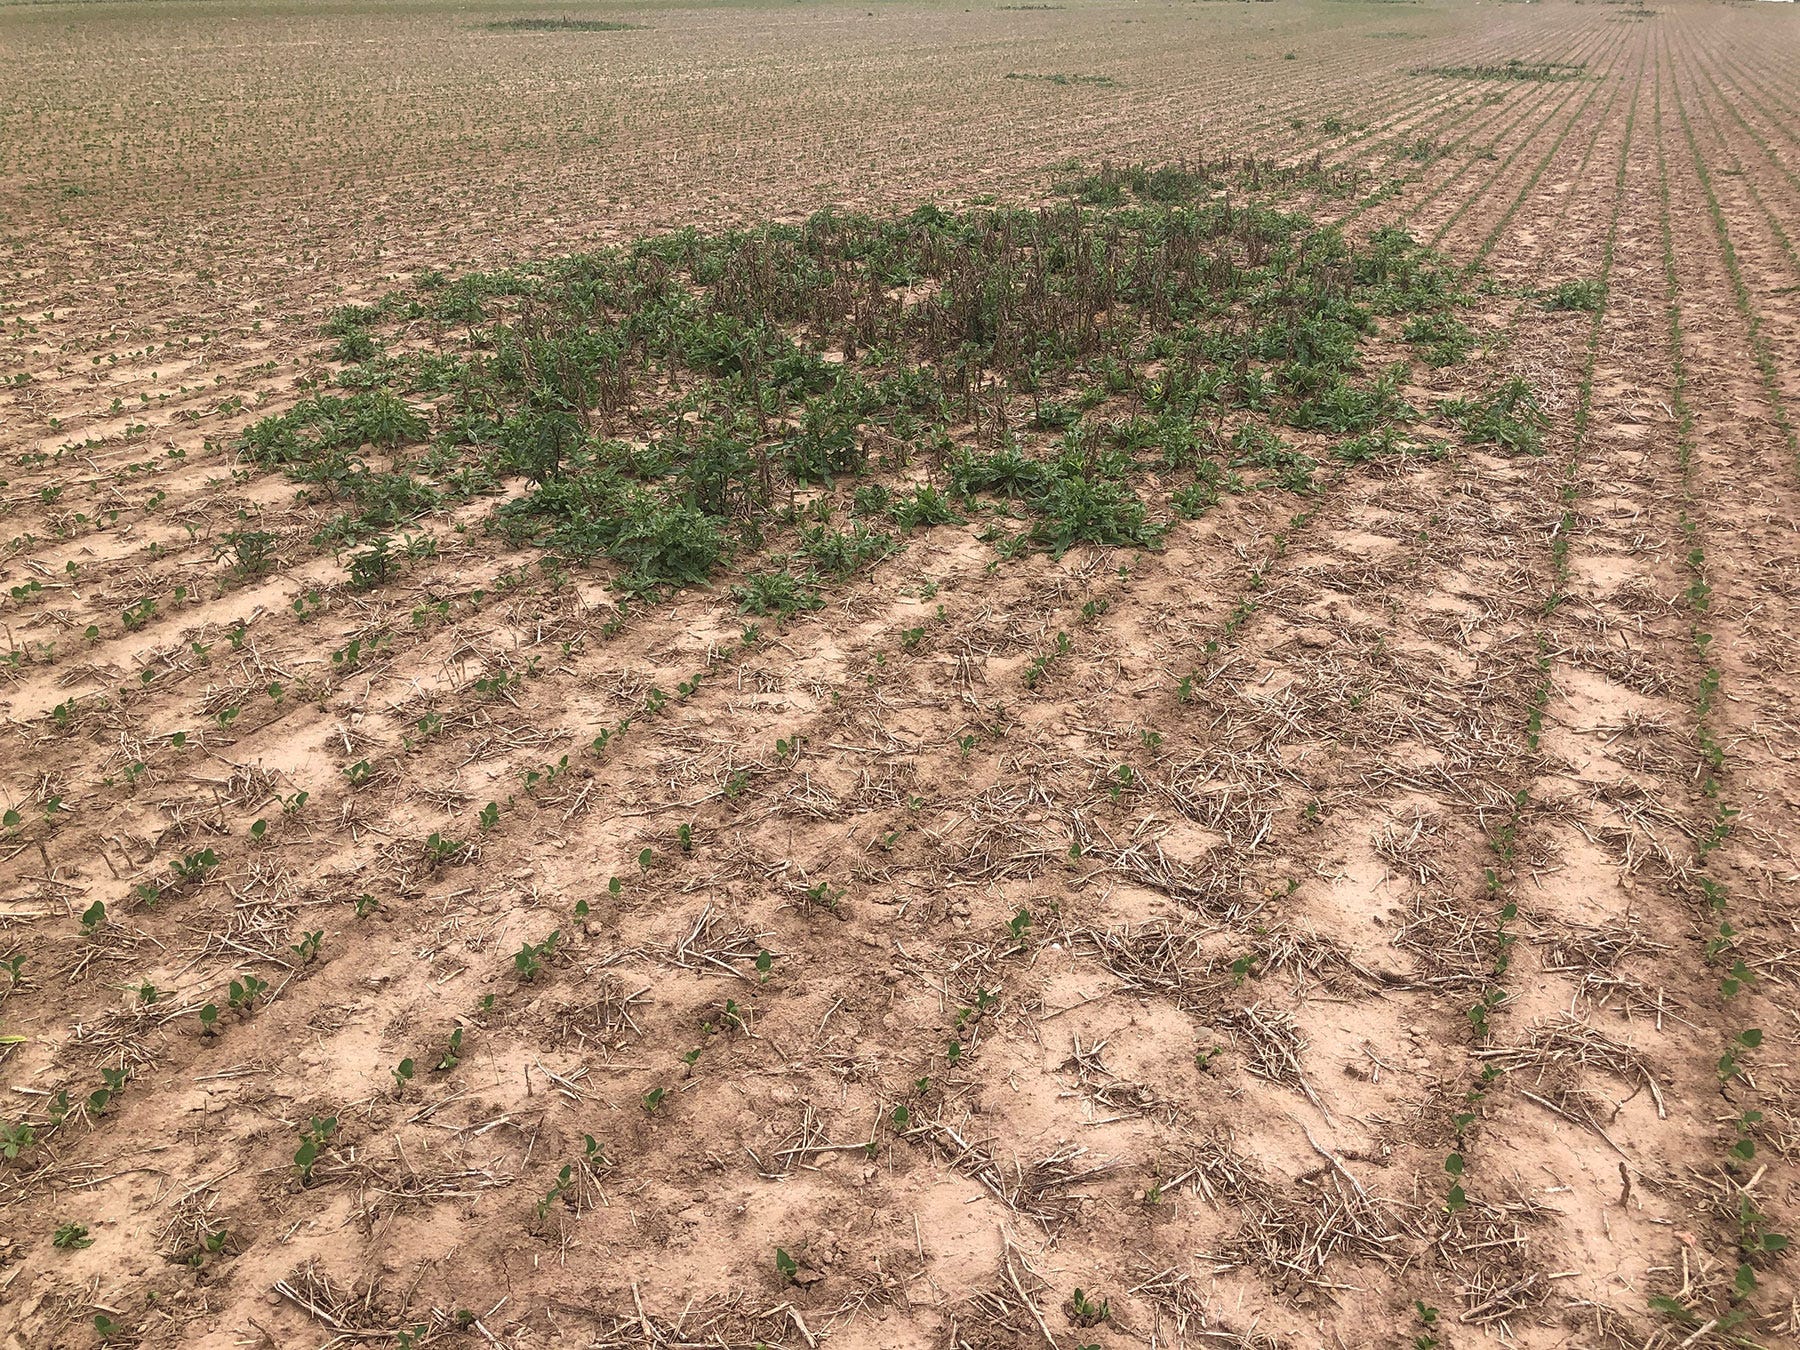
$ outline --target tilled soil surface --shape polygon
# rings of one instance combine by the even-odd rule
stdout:
[[[1796,685],[1800,680],[1800,7],[1782,4],[1279,4],[746,6],[569,12],[624,28],[505,28],[542,11],[97,5],[0,8],[4,220],[0,736],[0,1335],[6,1345],[771,1346],[1723,1346],[1800,1338],[1786,1237],[1796,1218]],[[1284,423],[1303,460],[1266,450],[1248,362],[1211,372],[1239,391],[1210,427],[1221,483],[1171,452],[1138,481],[1144,528],[1056,538],[1040,497],[952,493],[967,452],[1088,455],[1168,395],[1174,358],[1084,360],[1095,393],[1080,409],[977,375],[935,450],[852,418],[860,471],[784,481],[700,583],[644,587],[616,544],[580,555],[512,522],[569,470],[473,474],[452,423],[470,382],[403,389],[424,432],[368,431],[358,468],[427,486],[382,508],[393,557],[367,561],[368,482],[303,476],[264,431],[392,358],[414,374],[530,348],[548,302],[494,283],[460,321],[446,305],[518,265],[693,230],[1025,206],[1126,221],[1155,196],[1123,166],[1173,164],[1221,226],[1219,273],[1255,275],[1260,210],[1296,212],[1371,250],[1396,226],[1441,257],[1468,341],[1439,363],[1401,320],[1371,321],[1356,365],[1417,411],[1409,453]],[[570,412],[635,455],[707,420],[690,353]],[[941,275],[842,291],[808,371],[880,367],[856,325],[899,330],[958,286],[953,255]],[[853,520],[888,542],[777,604],[759,586]],[[1482,434],[1462,410],[1514,386],[1542,413],[1529,446]],[[742,271],[680,277],[704,305],[787,293],[746,244]],[[742,438],[785,445],[812,425],[778,416]],[[1123,292],[1075,325],[1090,337],[1136,306]],[[734,348],[732,389],[771,377]]]

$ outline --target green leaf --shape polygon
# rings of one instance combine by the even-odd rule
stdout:
[[[1650,1309],[1685,1325],[1692,1325],[1696,1320],[1692,1311],[1676,1299],[1663,1295],[1652,1295],[1647,1302]]]

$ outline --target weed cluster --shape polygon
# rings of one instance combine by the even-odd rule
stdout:
[[[1494,63],[1424,68],[1413,73],[1458,79],[1539,82],[1563,82],[1583,78],[1585,63],[1544,62],[1526,61],[1514,58],[1501,63]]]
[[[642,25],[613,21],[564,17],[518,17],[487,22],[484,26],[488,31],[503,32],[607,32],[638,30]]]
[[[823,587],[897,548],[896,533],[961,521],[985,496],[1030,517],[1023,533],[990,532],[1001,552],[1155,544],[1164,527],[1138,486],[1148,469],[1159,473],[1174,515],[1196,516],[1223,492],[1261,484],[1308,491],[1317,461],[1285,444],[1268,423],[1359,438],[1352,461],[1398,444],[1395,428],[1418,417],[1399,395],[1402,370],[1366,371],[1359,350],[1386,315],[1408,320],[1407,337],[1445,364],[1468,349],[1454,271],[1397,229],[1356,245],[1298,215],[1211,197],[1230,163],[1105,169],[1066,187],[1081,203],[1039,210],[922,208],[897,220],[822,213],[802,224],[705,236],[691,230],[510,272],[475,275],[335,314],[328,328],[337,338],[394,325],[381,357],[338,373],[354,392],[315,395],[245,431],[243,453],[354,505],[328,528],[333,541],[367,541],[348,561],[354,589],[376,589],[413,550],[392,531],[414,515],[524,477],[529,487],[494,511],[491,526],[510,542],[535,544],[571,561],[612,558],[625,594],[651,597],[707,579],[737,551],[786,533],[793,547],[742,579],[734,594],[745,613],[786,616],[820,607]],[[859,482],[848,528],[832,526],[829,500],[797,494],[881,470],[902,480]],[[465,327],[461,350],[417,349],[411,325]],[[1099,413],[1116,394],[1142,410],[1122,421]],[[369,446],[392,453],[378,472],[363,457]],[[1034,409],[1022,428],[1007,411],[1019,399]],[[252,543],[243,567],[266,562]]]

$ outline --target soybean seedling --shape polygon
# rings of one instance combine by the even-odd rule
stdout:
[[[541,1224],[547,1219],[550,1209],[559,1199],[563,1199],[571,1188],[573,1179],[572,1167],[565,1164],[560,1170],[556,1181],[546,1192],[542,1199],[537,1202],[537,1219]]]
[[[1732,1079],[1741,1075],[1743,1071],[1740,1061],[1740,1053],[1745,1050],[1757,1049],[1762,1044],[1763,1034],[1761,1030],[1753,1028],[1742,1031],[1734,1036],[1725,1053],[1720,1059],[1717,1066],[1717,1074],[1721,1084],[1729,1083]]]
[[[1739,1138],[1729,1150],[1729,1154],[1735,1161],[1732,1166],[1739,1162],[1749,1162],[1756,1157],[1756,1146],[1753,1134],[1753,1127],[1763,1120],[1763,1113],[1751,1109],[1742,1114],[1737,1123]]]
[[[561,939],[560,930],[555,930],[540,944],[524,943],[513,959],[516,973],[522,981],[531,981],[541,970],[546,958],[554,954]]]
[[[1468,1199],[1460,1179],[1464,1170],[1464,1162],[1460,1153],[1450,1153],[1446,1158],[1444,1166],[1446,1173],[1452,1177],[1452,1184],[1446,1194],[1444,1205],[1445,1211],[1450,1214],[1455,1214],[1468,1208]]]
[[[124,1088],[128,1078],[128,1071],[123,1069],[102,1069],[101,1074],[103,1086],[90,1093],[85,1103],[85,1110],[90,1117],[97,1118],[103,1115]]]
[[[201,1234],[198,1248],[188,1256],[187,1263],[195,1269],[201,1268],[207,1255],[219,1255],[223,1250],[229,1238],[228,1230],[221,1229],[213,1232],[205,1232]]]
[[[325,1144],[337,1129],[336,1117],[313,1117],[309,1126],[302,1134],[302,1140],[294,1156],[293,1161],[303,1185],[311,1183],[314,1167]]]
[[[1414,1350],[1435,1350],[1441,1343],[1434,1330],[1439,1318],[1439,1309],[1425,1304],[1420,1300],[1415,1300],[1414,1306],[1416,1315],[1425,1329],[1414,1336],[1413,1343]]]
[[[463,1037],[463,1028],[457,1027],[452,1030],[447,1042],[447,1047],[434,1069],[438,1072],[447,1072],[455,1068],[460,1061]]]
[[[1756,976],[1741,959],[1733,964],[1730,970],[1720,983],[1720,993],[1722,998],[1729,999],[1733,998],[1745,987],[1754,983]]]
[[[218,858],[211,848],[184,855],[170,864],[175,876],[177,885],[186,886],[201,883],[208,873],[218,866]]]
[[[427,859],[434,864],[442,864],[454,856],[462,847],[461,842],[444,837],[440,832],[434,831],[424,843],[424,849]]]
[[[584,1137],[584,1162],[590,1173],[596,1175],[613,1164],[605,1155],[602,1147],[593,1135],[587,1133]]]
[[[839,903],[844,895],[844,890],[832,888],[828,882],[821,882],[805,890],[805,897],[808,907],[821,907],[834,914],[837,912]]]
[[[1110,1304],[1108,1300],[1102,1299],[1097,1305],[1089,1299],[1081,1288],[1076,1288],[1073,1293],[1070,1305],[1071,1319],[1082,1327],[1090,1327],[1110,1319]]]

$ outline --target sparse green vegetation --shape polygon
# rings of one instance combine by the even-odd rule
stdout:
[[[642,25],[614,21],[568,17],[517,17],[487,22],[484,26],[487,30],[497,32],[618,32],[639,29]]]
[[[1792,173],[1780,80],[1800,41],[1769,7],[1433,6],[1402,33],[1377,9],[1219,5],[822,8],[763,0],[689,11],[258,8],[0,7],[10,255],[0,326],[0,611],[0,1062],[0,1285],[22,1268],[0,1321],[21,1342],[167,1346],[225,1336],[380,1345],[988,1343],[1457,1344],[1486,1334],[1704,1349],[1789,1335],[1794,1177],[1786,721],[1795,612]]]
[[[1512,58],[1500,63],[1432,67],[1416,72],[1454,79],[1533,82],[1537,83],[1570,81],[1582,78],[1586,69],[1584,64],[1526,60]]]

